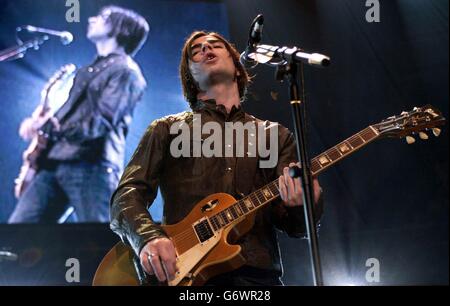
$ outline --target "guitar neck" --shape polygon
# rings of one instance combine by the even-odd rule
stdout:
[[[221,211],[209,218],[213,227],[216,231],[238,219],[246,217],[255,211],[279,197],[278,179],[264,186],[238,201],[229,207]],[[380,134],[374,126],[370,126],[366,128],[326,151],[311,160],[311,171],[313,178],[333,165],[374,140],[378,138]]]

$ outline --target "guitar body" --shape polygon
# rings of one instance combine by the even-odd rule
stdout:
[[[51,107],[49,97],[51,90],[67,81],[67,79],[76,71],[76,66],[71,63],[60,68],[48,81],[41,93],[41,101],[32,116],[32,120],[35,121],[33,125],[39,127],[37,134],[37,135],[32,138],[29,145],[22,155],[23,161],[18,177],[15,180],[14,193],[16,198],[20,197],[34,178],[39,169],[39,159],[43,157],[48,149],[49,144],[48,139],[44,133],[39,130],[41,128],[49,121],[58,108],[56,107]]]
[[[20,197],[29,185],[34,178],[39,169],[38,162],[39,158],[42,156],[48,145],[48,141],[45,137],[41,135],[36,135],[32,140],[30,144],[24,152],[23,155],[23,163],[21,167],[20,172],[18,176],[15,180],[15,186],[14,191],[16,198]]]
[[[200,201],[182,221],[176,224],[161,226],[174,243],[178,256],[177,266],[180,272],[173,281],[169,282],[169,286],[181,286],[202,285],[213,276],[239,268],[246,262],[240,252],[242,247],[230,243],[233,243],[252,228],[254,220],[252,216],[233,222],[216,232],[214,236],[202,243],[193,231],[193,225],[206,217],[209,217],[237,202],[233,197],[223,192],[211,195]],[[139,281],[132,258],[136,256],[131,248],[120,242],[109,251],[100,264],[94,277],[93,285],[139,285]]]

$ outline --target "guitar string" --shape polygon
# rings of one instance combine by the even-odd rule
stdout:
[[[319,163],[319,168],[320,166],[320,162],[318,161],[319,157],[324,155],[328,155],[328,156],[334,152],[340,152],[337,148],[339,145],[344,144],[347,142],[352,146],[352,150],[348,152],[343,154],[337,158],[331,161],[335,161],[340,158],[350,153],[355,149],[360,147],[360,146],[377,137],[377,133],[376,135],[372,130],[371,131],[370,126],[365,129],[354,135],[348,138],[337,145],[327,150],[323,153],[316,157],[312,159],[311,164],[316,163],[314,162]],[[361,141],[360,137],[361,138],[363,139],[363,140],[361,144],[355,144],[355,141]],[[370,138],[367,141],[366,138]]]
[[[196,231],[189,228],[173,236],[172,239],[179,245],[184,245],[184,241],[188,239],[195,239],[196,237],[195,232]],[[254,205],[254,209],[271,201],[275,199],[280,194],[274,194],[271,200],[266,200],[262,203],[257,206]],[[258,190],[253,193],[257,196],[256,193],[260,192],[261,194],[263,188],[267,188],[270,189],[270,185],[275,182],[276,184],[276,181],[270,183]],[[240,216],[239,216],[232,221],[227,223],[225,226],[236,220],[245,216],[245,214]],[[220,211],[213,216],[210,217],[210,219],[215,216],[220,214]],[[254,196],[252,192],[252,194],[248,196]],[[234,205],[238,202],[236,202],[232,205]],[[225,209],[221,211],[222,213]],[[212,230],[215,232],[217,231]],[[258,200],[259,202],[259,197]]]
[[[340,152],[336,147],[346,142],[350,143],[354,149],[364,144],[369,140],[378,136],[368,127],[360,132],[348,138],[342,142],[335,146],[329,149],[320,155],[328,154],[327,155],[332,154],[336,152]],[[192,244],[192,240],[196,240],[195,230],[189,228],[173,236],[172,238],[175,242],[179,248],[183,248]],[[247,196],[252,199],[252,203],[256,198],[260,203],[260,197],[258,196],[258,192],[261,193],[262,189],[266,187],[270,189],[270,186],[273,182]],[[349,153],[345,153],[334,160],[338,159],[351,152],[347,152]],[[265,201],[254,208],[265,204],[269,201]],[[355,141],[363,142],[360,144],[355,146]],[[317,157],[310,162],[312,163],[317,162]],[[236,220],[246,215],[244,214],[235,219]],[[219,212],[213,216],[209,217],[211,218],[220,214]],[[220,229],[226,226],[230,223],[220,227]],[[274,195],[273,199],[269,200],[271,201],[278,195]],[[216,233],[218,231],[212,230]],[[222,212],[225,210],[220,211]]]

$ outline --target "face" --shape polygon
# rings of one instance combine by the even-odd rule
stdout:
[[[110,22],[108,22],[109,16],[112,12],[108,10],[103,10],[99,15],[95,16],[89,18],[88,23],[87,38],[94,42],[96,42],[107,38],[112,29]]]
[[[198,38],[193,41],[190,46],[191,55],[189,61],[189,68],[193,77],[197,82],[201,90],[206,90],[209,84],[226,80],[235,80],[236,69],[231,56],[224,43],[217,38],[211,35],[207,35]]]

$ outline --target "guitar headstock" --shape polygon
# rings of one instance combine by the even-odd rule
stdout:
[[[431,130],[437,138],[442,130],[437,127],[444,125],[446,120],[438,109],[430,105],[426,105],[422,107],[416,107],[412,110],[408,112],[403,112],[399,115],[390,117],[377,124],[373,125],[379,132],[380,136],[401,138],[405,137],[408,144],[415,142],[413,135],[418,134],[421,139],[424,140],[428,139],[427,131]]]

